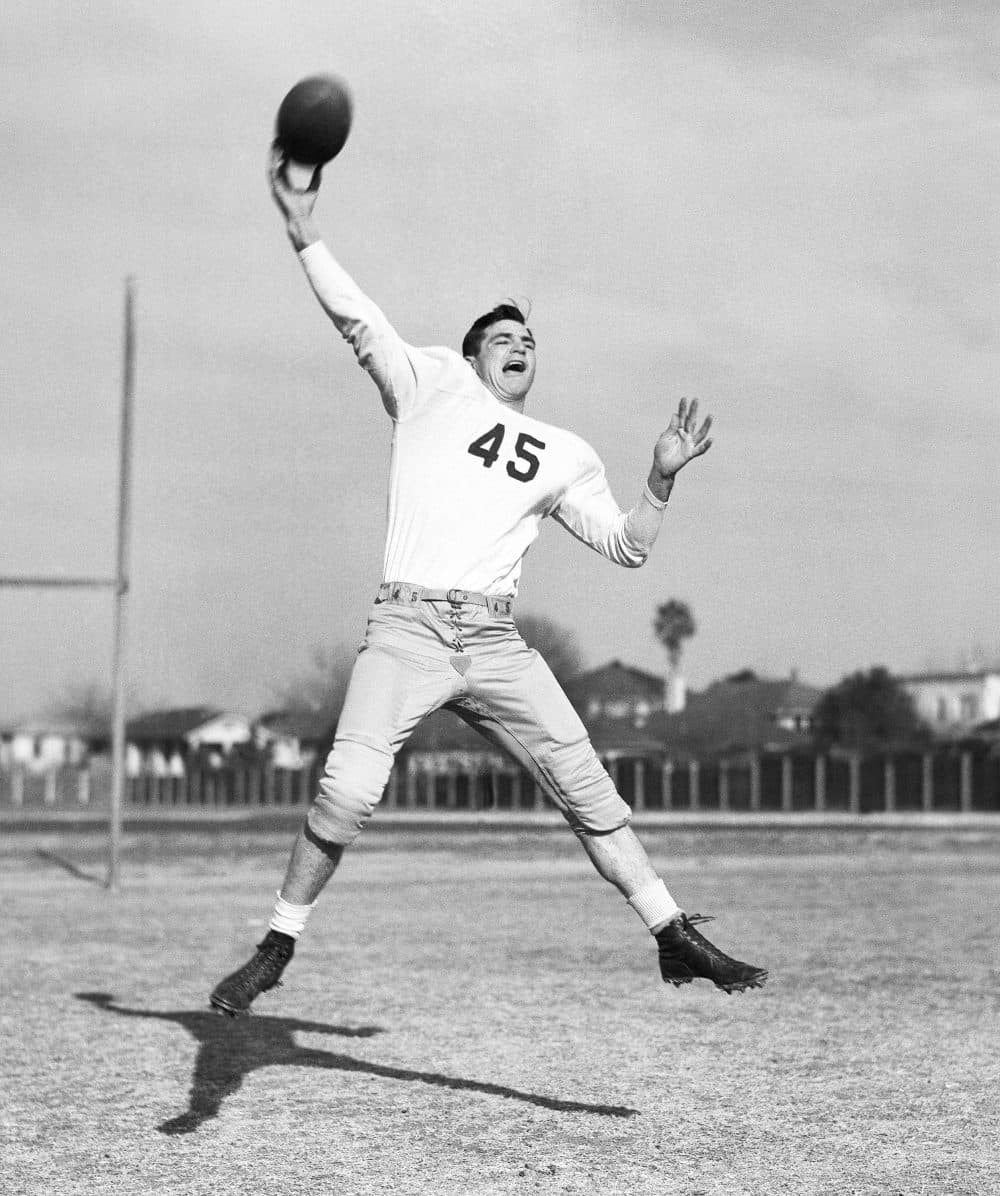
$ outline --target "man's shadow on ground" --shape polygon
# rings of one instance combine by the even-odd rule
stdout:
[[[627,1107],[562,1100],[494,1084],[434,1073],[387,1066],[346,1055],[298,1045],[292,1033],[298,1031],[356,1038],[371,1037],[382,1032],[381,1026],[341,1027],[292,1018],[254,1015],[232,1020],[213,1011],[159,1011],[130,1008],[117,1004],[111,994],[96,992],[80,992],[75,997],[119,1016],[173,1021],[189,1032],[198,1044],[187,1110],[157,1126],[164,1135],[190,1133],[218,1114],[223,1100],[240,1089],[245,1075],[264,1066],[303,1066],[367,1074],[388,1078],[495,1095],[558,1111],[587,1113],[622,1118],[638,1115],[638,1110]]]

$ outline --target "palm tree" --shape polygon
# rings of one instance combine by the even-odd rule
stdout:
[[[666,649],[669,662],[669,675],[666,690],[666,707],[669,713],[684,708],[683,684],[679,672],[683,641],[693,636],[697,629],[689,604],[676,599],[671,599],[657,607],[653,625],[656,636]]]
[[[680,662],[683,641],[693,636],[696,632],[696,625],[689,605],[682,601],[671,599],[657,607],[654,622],[654,630],[657,637],[666,649],[672,672],[677,670]]]

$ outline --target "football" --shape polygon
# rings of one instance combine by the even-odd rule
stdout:
[[[353,108],[350,93],[343,81],[334,75],[318,74],[304,78],[294,85],[281,102],[277,114],[275,132],[276,141],[287,156],[296,162],[312,166],[322,165],[338,155],[346,142],[351,126]]]

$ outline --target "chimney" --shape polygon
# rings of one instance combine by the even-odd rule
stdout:
[[[665,684],[665,709],[668,714],[678,713],[684,710],[686,703],[686,684],[683,677],[679,672],[674,671],[668,674]]]

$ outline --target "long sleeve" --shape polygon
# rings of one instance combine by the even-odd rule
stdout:
[[[340,266],[322,241],[316,241],[302,250],[299,257],[306,275],[319,302],[340,333],[353,349],[359,363],[376,384],[387,412],[395,420],[405,419],[412,411],[417,399],[418,373],[421,367],[421,353],[404,342],[381,310],[360,288],[350,275]]]
[[[612,494],[603,467],[595,457],[585,475],[568,490],[552,513],[555,519],[577,538],[614,563],[625,567],[634,568],[644,564],[661,527],[665,505],[657,500],[646,486],[636,504],[627,512],[622,512]]]

